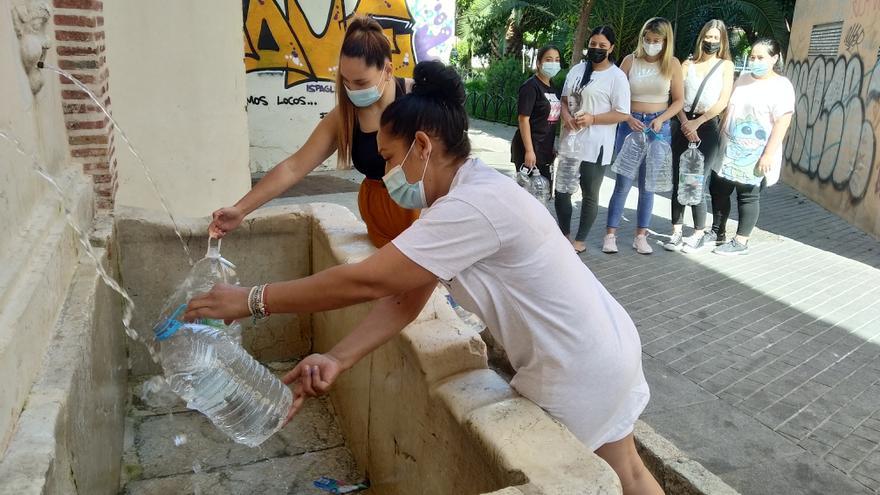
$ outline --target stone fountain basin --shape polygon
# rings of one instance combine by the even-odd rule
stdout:
[[[571,494],[620,493],[619,482],[611,469],[536,405],[518,395],[501,377],[487,367],[486,347],[479,336],[464,326],[437,291],[419,317],[398,336],[340,377],[328,401],[314,403],[312,417],[335,413],[337,426],[354,462],[353,471],[372,480],[371,494]],[[0,493],[31,494],[53,493],[116,494],[120,485],[125,417],[129,402],[129,378],[135,383],[159,372],[141,344],[126,338],[121,327],[121,300],[100,283],[90,263],[83,258],[69,286],[66,301],[41,368],[0,466]],[[348,209],[330,203],[261,208],[223,242],[222,254],[235,263],[242,285],[302,277],[338,264],[358,262],[373,252],[362,225]],[[132,327],[147,333],[164,298],[183,279],[188,267],[170,222],[157,212],[118,207],[112,220],[97,221],[92,243],[137,304]],[[317,314],[274,315],[264,323],[244,329],[244,346],[262,362],[292,362],[310,353],[326,351],[349,332],[370,308],[367,304]],[[181,230],[195,257],[205,252],[207,219],[181,220]]]

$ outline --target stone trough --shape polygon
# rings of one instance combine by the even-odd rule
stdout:
[[[255,450],[231,443],[202,416],[178,404],[167,409],[154,409],[138,399],[141,382],[159,373],[142,344],[126,338],[121,325],[121,300],[100,282],[90,261],[81,256],[36,379],[17,418],[0,465],[0,494],[204,493],[321,493],[311,483],[322,475],[348,482],[370,479],[369,494],[579,494],[620,493],[619,482],[611,469],[536,405],[516,394],[503,378],[487,367],[486,346],[477,334],[463,325],[438,290],[416,321],[395,338],[340,377],[329,399],[315,400],[284,429]],[[328,204],[261,208],[223,242],[222,254],[235,263],[243,285],[302,277],[338,264],[357,262],[372,253],[363,225],[346,208]],[[156,212],[118,207],[113,217],[98,221],[92,235],[93,246],[136,303],[133,327],[147,333],[164,297],[181,281],[188,267],[169,221]],[[244,331],[244,347],[280,374],[308,353],[325,351],[352,329],[370,307],[366,304],[329,312],[273,317]],[[195,256],[205,252],[207,219],[183,220],[182,232]]]

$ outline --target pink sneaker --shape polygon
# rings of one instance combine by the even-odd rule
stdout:
[[[602,252],[610,254],[618,253],[618,248],[616,242],[616,236],[612,234],[608,234],[604,236],[603,241]]]
[[[653,250],[649,244],[646,235],[638,235],[634,238],[633,247],[640,254],[652,254]]]

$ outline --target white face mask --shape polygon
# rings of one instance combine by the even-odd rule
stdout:
[[[368,88],[356,90],[352,90],[345,86],[345,89],[348,96],[353,105],[361,108],[370,106],[381,98],[387,79],[386,77],[381,83]]]
[[[413,141],[402,162],[390,170],[383,178],[387,190],[390,197],[401,207],[407,209],[423,209],[427,207],[426,195],[424,188],[424,179],[427,169],[430,154],[425,161],[422,177],[414,183],[409,183],[403,168],[404,163],[414,148],[415,141]]]
[[[662,51],[664,46],[662,42],[658,43],[643,43],[643,47],[646,54],[647,55],[652,57],[658,55]]]

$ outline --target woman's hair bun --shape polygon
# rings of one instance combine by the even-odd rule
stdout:
[[[415,66],[413,78],[415,83],[411,92],[415,95],[462,105],[465,101],[465,95],[464,86],[460,77],[454,69],[438,61],[425,61],[419,63]]]
[[[378,21],[371,17],[363,15],[358,15],[350,19],[348,23],[347,33],[360,31],[364,32],[368,32],[372,31],[384,35],[382,27]]]

